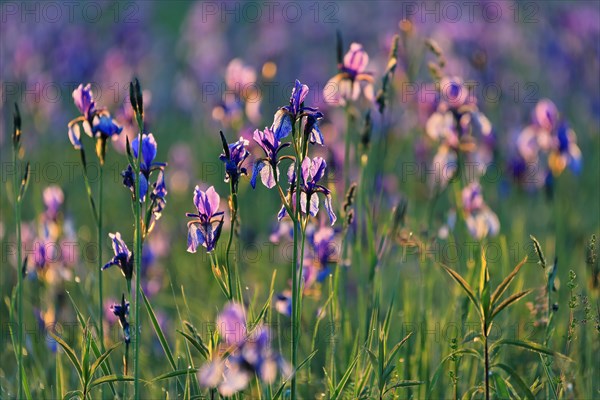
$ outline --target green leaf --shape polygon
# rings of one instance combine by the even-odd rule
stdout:
[[[546,347],[534,342],[526,340],[508,339],[502,339],[497,341],[490,347],[490,351],[494,348],[505,345],[510,345],[518,347],[541,354],[552,356],[557,356],[567,360],[572,361],[570,358],[562,354],[552,350]]]
[[[483,317],[480,304],[473,290],[470,286],[462,276],[452,269],[448,267],[443,264],[439,263],[439,264],[461,287],[471,301],[475,306],[476,310],[477,310],[481,317]]]
[[[349,381],[352,371],[356,365],[359,357],[357,354],[354,359],[349,365],[334,391],[330,396],[330,399],[339,399],[341,396],[345,388]]]
[[[512,295],[506,299],[496,307],[492,313],[491,318],[491,320],[493,320],[495,316],[499,314],[502,310],[521,299],[532,292],[532,290],[526,290]]]
[[[293,376],[289,376],[284,380],[279,388],[275,394],[273,395],[272,400],[277,400],[282,394],[285,387],[291,378]],[[301,362],[293,373],[294,375],[315,356],[318,350],[315,350],[311,353],[310,353],[308,357]]]
[[[496,397],[499,399],[505,399],[510,400],[511,398],[510,393],[508,387],[501,376],[499,374],[493,373],[492,374],[492,378],[494,382],[494,388],[496,392]]]
[[[491,297],[491,304],[494,305],[508,288],[510,284],[514,279],[521,268],[527,261],[527,255],[513,270],[500,284],[493,293]]]
[[[101,377],[91,382],[90,387],[90,389],[102,384],[109,383],[118,382],[133,381],[134,377],[133,376],[125,375],[121,375],[111,374],[113,375],[109,375]]]
[[[189,334],[180,330],[175,330],[187,339],[200,353],[205,359],[208,359],[209,353],[208,348],[203,344],[205,343],[200,342],[193,337]]]
[[[394,389],[408,387],[417,386],[423,384],[423,382],[422,381],[410,380],[402,380],[395,383],[391,386],[387,388],[386,389],[383,394],[387,393],[389,391]]]
[[[143,290],[140,290],[146,308],[154,329],[160,342],[163,349],[173,370],[177,370],[176,364],[174,358],[167,341],[165,336],[161,328],[156,316],[148,299]]]
[[[65,353],[75,368],[79,376],[82,381],[83,377],[82,367],[78,359],[74,350],[61,338],[51,331],[47,331],[50,335],[63,349]]]
[[[84,318],[72,297],[69,291],[66,292],[73,306],[77,316],[77,318],[82,329],[85,330],[86,328],[86,323]],[[109,362],[101,364],[101,368],[105,376],[106,375],[112,375],[112,365]],[[100,350],[95,340],[92,340],[91,345],[94,354],[97,358],[101,356]],[[109,383],[113,396],[117,396],[116,390],[113,384]]]
[[[187,369],[182,369],[168,372],[160,375],[154,378],[151,382],[156,382],[162,380],[180,376],[185,375],[194,374],[198,372],[198,368],[185,368]]]
[[[395,357],[397,353],[403,345],[403,344],[407,342],[410,337],[412,336],[413,332],[410,332],[407,336],[402,339],[399,343],[397,343],[391,351],[382,374],[383,380],[385,383],[395,367],[396,363],[395,361]]]
[[[473,349],[459,349],[459,350],[452,352],[442,359],[442,360],[438,365],[431,379],[428,383],[428,386],[426,398],[432,398],[432,392],[437,382],[442,371],[442,367],[444,363],[453,357],[460,355],[466,355],[471,356],[478,359],[478,360],[483,361],[483,357],[480,353]]]
[[[80,390],[75,390],[67,392],[64,396],[63,399],[64,400],[70,400],[74,398],[78,398],[83,399],[84,396],[82,391]]]
[[[499,363],[491,366],[491,368],[499,368],[505,371],[511,378],[523,393],[527,399],[532,400],[536,400],[534,395],[529,388],[525,383],[517,372],[508,365],[501,363]]]
[[[90,369],[90,376],[93,376],[98,368],[99,367],[103,364],[111,353],[113,351],[122,344],[119,342],[112,347],[110,348],[99,357],[95,360]]]

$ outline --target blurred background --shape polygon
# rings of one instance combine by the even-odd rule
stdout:
[[[511,261],[528,252],[528,234],[537,235],[552,260],[556,253],[563,267],[558,278],[566,282],[569,267],[577,270],[583,281],[595,274],[585,266],[586,242],[600,227],[599,193],[600,159],[600,9],[597,1],[482,1],[466,6],[462,2],[394,1],[256,2],[230,1],[200,2],[174,1],[10,2],[1,2],[0,46],[0,139],[2,162],[0,237],[3,247],[1,282],[3,300],[16,281],[14,258],[9,245],[14,242],[10,158],[13,102],[20,104],[23,121],[23,147],[33,170],[24,209],[24,243],[32,243],[37,234],[37,216],[44,211],[43,190],[50,185],[59,185],[64,193],[62,214],[70,240],[79,245],[63,284],[78,297],[96,287],[89,271],[95,267],[94,251],[85,251],[95,236],[77,154],[67,138],[67,123],[78,115],[70,94],[81,83],[91,83],[97,102],[108,109],[130,139],[136,136],[128,96],[129,82],[136,76],[143,85],[148,130],[158,140],[158,160],[170,163],[166,171],[168,204],[149,242],[148,281],[155,299],[154,306],[167,327],[173,322],[182,284],[195,321],[211,321],[223,298],[210,273],[207,255],[186,253],[186,212],[193,211],[192,197],[194,186],[216,186],[225,209],[228,190],[221,161],[220,129],[232,141],[242,136],[250,141],[254,129],[271,125],[275,110],[287,103],[295,78],[311,87],[306,103],[320,108],[325,114],[322,126],[326,147],[314,150],[328,159],[331,185],[336,187],[346,125],[343,108],[326,104],[322,89],[337,71],[336,32],[342,33],[344,54],[351,42],[361,43],[369,56],[367,71],[372,72],[377,89],[387,63],[393,36],[400,33],[399,63],[392,85],[391,99],[384,120],[376,118],[372,142],[388,144],[376,178],[383,194],[376,210],[387,214],[403,194],[408,200],[407,226],[414,232],[427,231],[429,186],[421,174],[406,180],[402,164],[432,159],[431,148],[424,144],[425,123],[434,108],[421,94],[433,82],[427,66],[431,58],[424,41],[432,37],[444,52],[446,73],[472,82],[479,107],[493,126],[495,159],[500,174],[483,181],[486,201],[499,216],[502,237],[516,249]],[[552,197],[542,186],[525,187],[509,175],[518,134],[531,122],[536,103],[543,98],[551,99],[576,134],[583,162],[578,174],[567,170],[554,182]],[[275,249],[268,238],[277,227],[276,214],[280,207],[277,195],[261,186],[252,191],[247,178],[240,185],[242,262],[248,298],[267,298],[273,269],[277,269],[275,292],[287,288],[289,253]],[[120,172],[126,167],[123,136],[109,145],[105,189],[105,232],[120,231],[130,244],[132,236],[130,193],[122,186]],[[117,300],[125,288],[117,271],[106,271],[106,297]],[[448,223],[447,202],[444,198],[433,210],[433,232]],[[393,274],[402,265],[402,279],[408,280],[418,266],[417,257],[402,264],[390,261]],[[334,207],[340,210],[344,194],[334,189]],[[375,106],[363,105],[355,130],[360,131],[365,110]],[[2,352],[2,365],[13,358],[11,352]],[[251,160],[261,153],[251,142]],[[3,301],[0,314],[5,322],[7,310]],[[173,328],[166,329],[172,340],[176,335]],[[31,293],[32,307],[39,302]],[[105,240],[107,261],[111,253]]]

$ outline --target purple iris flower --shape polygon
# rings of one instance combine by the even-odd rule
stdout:
[[[225,360],[218,356],[199,370],[198,377],[201,385],[205,387],[218,387],[219,393],[223,396],[231,396],[247,387],[255,375],[267,384],[273,383],[279,371],[287,377],[291,373],[289,365],[284,361],[282,357],[271,348],[270,341],[270,331],[262,325],[255,327],[252,331],[248,332],[244,309],[241,305],[234,303],[228,303],[218,317],[217,322],[217,329],[225,347],[223,352],[228,355]]]
[[[306,215],[308,206],[308,212],[312,217],[316,216],[319,209],[319,200],[318,193],[324,194],[324,204],[332,226],[337,218],[332,208],[331,199],[331,191],[318,183],[324,175],[326,167],[326,163],[324,159],[320,157],[315,157],[311,160],[309,157],[305,157],[302,163],[301,172],[300,199],[301,209]],[[290,183],[295,182],[295,169],[293,163],[288,172],[288,178]],[[278,215],[280,221],[286,213],[285,207],[282,208]],[[292,200],[292,204],[296,203],[294,199],[296,194],[294,189]]]
[[[109,137],[120,134],[123,129],[110,115],[108,112],[104,112],[94,117],[92,125],[92,132],[94,137],[98,137],[98,133],[104,137],[108,138]]]
[[[86,120],[91,121],[96,111],[95,102],[93,98],[93,94],[91,88],[91,84],[88,83],[85,87],[81,83],[72,93],[73,100],[76,106],[79,110]]]
[[[116,232],[115,234],[109,233],[109,236],[112,242],[113,251],[115,255],[111,260],[102,267],[102,271],[116,264],[121,270],[127,281],[131,281],[133,273],[134,261],[134,256],[123,240],[120,233]]]
[[[128,165],[127,169],[121,172],[121,176],[123,177],[123,185],[131,190],[132,194],[135,194],[135,177],[132,166]],[[140,201],[144,201],[146,195],[148,190],[148,182],[144,175],[140,173],[141,178],[140,183]]]
[[[142,135],[141,157],[140,168],[140,201],[144,201],[150,185],[149,180],[151,172],[157,170],[162,172],[167,163],[154,162],[157,152],[157,144],[152,133]],[[135,177],[132,165],[128,165],[127,169],[122,172],[123,184],[130,189],[132,193],[135,193]],[[138,159],[139,134],[132,142],[131,147],[133,151],[133,156]],[[163,179],[162,188],[158,187],[161,192],[164,187],[164,181]],[[154,184],[155,188],[159,183],[158,181]],[[164,190],[164,195],[166,195],[166,190]],[[159,175],[159,180],[161,179],[161,175]]]
[[[157,180],[154,184],[154,189],[150,196],[153,201],[153,213],[157,221],[160,218],[163,210],[166,205],[166,199],[167,191],[164,178],[164,171],[160,170]]]
[[[290,146],[290,142],[282,143],[280,142],[280,138],[270,129],[265,127],[264,131],[254,130],[253,140],[258,144],[265,153],[265,157],[261,158],[255,162],[251,182],[251,186],[255,189],[257,176],[260,173],[262,183],[269,189],[274,187],[279,178],[278,162],[279,164],[278,153],[284,148]]]
[[[220,197],[212,185],[205,191],[201,191],[197,185],[195,188],[193,201],[198,213],[186,213],[186,216],[194,218],[188,224],[188,246],[187,251],[191,253],[195,253],[199,245],[204,246],[210,253],[215,247],[220,235],[223,222],[223,212],[218,212],[218,208],[220,203]]]
[[[114,304],[110,306],[110,309],[113,313],[118,319],[121,326],[123,330],[124,338],[126,344],[129,344],[131,339],[130,334],[130,327],[127,318],[129,314],[129,302],[125,301],[124,294],[122,296],[122,300],[120,304]]]
[[[309,90],[308,86],[300,83],[300,81],[296,80],[290,99],[289,105],[280,108],[275,115],[271,129],[280,140],[288,136],[292,131],[292,125],[301,117],[305,116],[309,117],[312,116],[318,119],[322,117],[322,114],[316,108],[310,107],[305,107],[303,104]]]
[[[165,163],[156,163],[154,162],[157,152],[157,143],[152,133],[142,135],[142,142],[141,149],[142,157],[140,165],[140,171],[147,179],[152,171],[164,168]],[[134,157],[138,159],[139,135],[133,139],[131,146],[133,151]]]
[[[225,163],[226,170],[225,181],[226,182],[232,181],[236,186],[240,176],[248,174],[246,168],[242,167],[243,163],[250,154],[246,147],[250,143],[242,137],[238,141],[227,145],[225,138],[221,132],[221,134],[224,146],[224,153],[220,155],[219,159]]]

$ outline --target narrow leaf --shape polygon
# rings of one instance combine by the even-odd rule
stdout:
[[[506,299],[497,306],[492,313],[491,318],[491,320],[504,309],[532,292],[532,290],[526,290],[512,295]]]
[[[83,379],[82,367],[78,359],[74,350],[61,338],[51,331],[47,331],[52,337],[63,349],[65,353],[77,371],[80,379]]]
[[[520,269],[525,264],[527,260],[527,255],[513,270],[500,284],[493,293],[491,297],[491,302],[492,306],[497,302],[502,295],[508,288],[510,284],[516,276]]]
[[[480,304],[473,290],[470,286],[462,276],[452,269],[440,263],[439,265],[458,283],[465,292],[470,300],[474,304],[477,311],[482,316]]]
[[[160,342],[163,349],[173,370],[177,370],[176,364],[174,358],[167,341],[165,336],[161,328],[157,318],[150,304],[148,299],[143,290],[141,290],[142,297],[149,316],[151,320],[154,329]]]

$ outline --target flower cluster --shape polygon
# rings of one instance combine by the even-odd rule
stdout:
[[[213,251],[220,236],[223,223],[223,212],[219,212],[220,197],[212,185],[206,191],[202,191],[197,185],[195,188],[193,201],[198,213],[187,213],[186,216],[194,218],[188,222],[188,246],[187,251],[191,253],[195,253],[200,245],[205,247],[208,253]]]
[[[484,201],[482,193],[482,188],[478,182],[473,182],[462,190],[462,205],[466,223],[471,236],[479,240],[489,236],[494,236],[498,234],[500,227],[499,220],[497,216]]]
[[[530,180],[524,183],[539,187],[551,181],[552,176],[559,176],[567,167],[576,173],[580,173],[582,162],[581,151],[578,146],[575,132],[569,127],[566,121],[562,120],[556,105],[551,100],[543,99],[536,104],[532,117],[532,123],[522,130],[516,140],[517,153],[511,165],[513,175],[523,182],[528,171],[538,171],[539,175],[531,182]]]
[[[151,203],[148,207],[148,212],[151,212],[155,219],[158,220],[166,204],[166,197],[167,193],[164,176],[164,169],[167,163],[155,162],[157,151],[157,143],[152,133],[142,135],[140,166],[140,171],[139,175],[140,179],[140,202],[145,202],[148,192],[152,190],[149,197]],[[123,185],[131,190],[133,200],[135,198],[135,180],[134,167],[130,164],[121,174],[123,178]],[[139,135],[131,142],[131,149],[133,153],[133,158],[138,159]],[[152,172],[158,171],[155,182],[150,183]]]
[[[282,107],[276,112],[272,126],[261,131],[257,130],[254,133],[254,140],[262,150],[265,156],[257,159],[254,165],[251,181],[251,186],[255,188],[257,178],[259,174],[264,185],[270,189],[279,184],[279,163],[285,159],[294,160],[288,170],[288,182],[289,186],[287,199],[282,199],[284,203],[277,217],[280,221],[286,214],[287,208],[294,205],[296,193],[300,190],[301,213],[315,217],[319,208],[319,198],[316,194],[321,193],[324,197],[324,204],[332,225],[336,222],[336,217],[331,204],[331,191],[318,182],[325,176],[326,161],[319,156],[312,159],[307,156],[303,157],[301,166],[299,184],[297,186],[295,160],[293,156],[279,155],[281,151],[293,143],[281,141],[291,134],[297,135],[295,128],[296,123],[305,120],[302,132],[302,143],[318,144],[323,145],[323,137],[318,124],[323,115],[318,109],[304,105],[304,101],[309,91],[309,87],[296,80],[288,105]],[[295,148],[296,152],[305,150]],[[297,136],[291,139],[296,140]]]
[[[217,330],[222,341],[220,351],[211,361],[203,366],[198,373],[199,382],[203,387],[217,388],[222,396],[231,396],[247,387],[251,380],[255,376],[267,384],[273,383],[279,371],[286,377],[291,374],[290,368],[283,358],[270,347],[270,333],[268,328],[261,324],[250,331],[247,325],[244,308],[238,303],[227,303],[217,319]]]
[[[82,114],[68,123],[68,136],[75,149],[81,149],[82,145],[81,140],[81,126],[86,134],[90,137],[105,140],[121,133],[123,128],[112,118],[110,113],[105,108],[97,108],[90,83],[84,87],[82,83],[73,91],[72,95],[75,105]],[[103,153],[100,158],[103,160]]]
[[[435,181],[441,188],[445,187],[458,170],[458,152],[464,157],[465,161],[475,166],[477,176],[469,178],[476,178],[484,174],[488,165],[493,161],[493,149],[494,141],[491,123],[487,118],[478,108],[476,99],[459,77],[442,77],[439,83],[439,96],[436,109],[427,121],[425,129],[428,136],[437,143],[438,148],[433,160],[433,165],[436,172]]]

